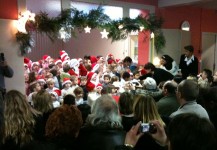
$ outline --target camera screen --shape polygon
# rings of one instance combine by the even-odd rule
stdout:
[[[141,132],[145,133],[143,132],[149,132],[149,128],[150,128],[149,124],[145,123],[142,123],[141,126]]]

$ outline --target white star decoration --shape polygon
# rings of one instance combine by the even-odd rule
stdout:
[[[140,26],[140,31],[141,33],[144,29],[144,27],[142,26]]]
[[[103,32],[99,32],[103,35],[102,36],[101,38],[105,38],[108,39],[108,34],[110,33],[105,30],[107,29],[104,29]]]
[[[85,33],[90,33],[91,28],[87,26],[85,29],[84,27]]]

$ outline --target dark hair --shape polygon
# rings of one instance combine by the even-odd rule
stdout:
[[[210,83],[213,81],[212,71],[208,69],[204,69],[202,70],[206,73],[209,84]]]
[[[197,83],[198,82],[193,81],[195,80],[185,79],[187,80],[183,80],[178,86],[178,90],[181,94],[181,97],[185,99],[186,101],[190,101],[194,100],[198,97],[199,93],[199,87]]]
[[[166,61],[166,63],[172,63],[173,61],[173,59],[168,55],[162,55],[161,58],[162,59]]]
[[[167,81],[166,83],[165,81],[164,88],[165,89],[167,89],[167,92],[171,94],[175,94],[177,88],[177,84],[172,81]]]
[[[145,64],[144,69],[148,70],[151,69],[151,71],[155,70],[155,66],[150,62],[149,62]]]
[[[128,92],[123,92],[125,93],[121,93],[120,97],[118,102],[119,108],[120,113],[124,115],[128,115],[133,113],[133,101],[134,103],[133,99],[133,95],[132,94]]]
[[[130,73],[126,71],[122,74],[122,78],[125,79],[130,78]]]
[[[73,95],[69,94],[65,96],[64,96],[63,100],[63,104],[71,105],[75,105],[75,97]]]
[[[188,52],[193,52],[194,51],[194,47],[192,45],[188,45],[184,47],[184,49],[190,51]]]
[[[127,62],[132,63],[132,61],[131,57],[127,56],[126,56],[123,61],[123,63]]]
[[[178,85],[183,79],[181,75],[175,75],[173,79]]]
[[[213,125],[210,121],[205,118],[202,118],[194,114],[185,113],[185,114],[178,115],[172,119],[169,125],[168,130],[168,138],[170,142],[171,148],[173,150],[216,150],[217,146],[217,140],[216,131]]]
[[[50,70],[50,74],[51,72],[53,76],[57,76],[57,72],[58,74],[57,69],[54,68]]]
[[[91,107],[87,104],[81,104],[76,107],[81,111],[82,116],[83,124],[85,124],[86,119],[91,112]]]
[[[105,74],[103,78],[105,79],[105,77],[109,78],[110,81],[111,77],[109,74]]]

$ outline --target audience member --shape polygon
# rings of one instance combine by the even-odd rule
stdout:
[[[170,117],[174,118],[173,117],[179,114],[186,113],[194,113],[201,117],[203,117],[209,119],[209,117],[206,111],[201,105],[197,104],[196,100],[198,96],[199,92],[199,88],[198,83],[192,80],[186,80],[188,79],[184,80],[178,85],[176,96],[177,94],[177,98],[180,105],[179,109],[171,114]]]
[[[94,104],[91,110],[91,113],[86,120],[86,124],[85,125],[80,131],[79,135],[77,139],[77,144],[78,148],[76,149],[85,150],[109,150],[113,149],[118,145],[122,145],[124,142],[125,133],[122,128],[121,119],[119,112],[117,103],[113,100],[111,96],[107,95],[103,95],[97,99]]]
[[[163,86],[163,93],[164,97],[160,99],[157,103],[157,105],[158,111],[161,116],[166,116],[166,117],[170,116],[170,114],[177,110],[179,108],[179,104],[177,100],[176,95],[177,84],[175,82],[171,81],[167,81]]]

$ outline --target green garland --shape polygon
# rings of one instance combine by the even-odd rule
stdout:
[[[155,17],[157,16],[151,14],[147,17],[138,16],[138,17],[134,19],[130,19],[129,17],[124,18],[117,21],[111,20],[108,16],[103,13],[102,7],[99,7],[90,11],[89,14],[82,12],[84,11],[79,11],[75,8],[64,10],[62,12],[58,17],[53,18],[49,18],[47,13],[41,12],[35,16],[35,22],[31,21],[26,21],[26,26],[27,34],[20,32],[16,32],[16,38],[20,45],[21,55],[25,55],[33,46],[33,41],[31,37],[31,32],[37,32],[46,33],[51,40],[53,41],[58,38],[58,34],[60,29],[62,28],[71,35],[76,36],[76,28],[79,32],[83,32],[85,27],[88,26],[92,29],[96,28],[103,29],[105,28],[109,33],[108,36],[112,41],[116,41],[126,39],[129,33],[140,30],[140,27],[144,27],[144,30],[148,30],[155,34],[155,47],[157,51],[161,49],[165,46],[165,39],[161,31],[161,27],[164,21],[160,18]],[[122,28],[118,27],[122,24]]]

